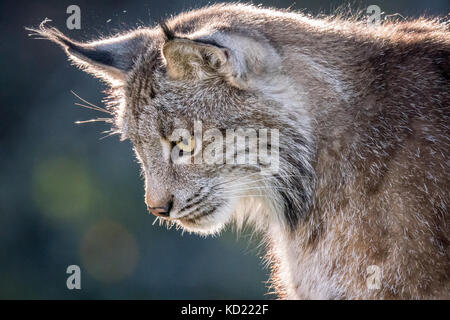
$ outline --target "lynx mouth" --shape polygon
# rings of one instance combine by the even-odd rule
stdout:
[[[185,216],[182,217],[177,220],[181,220],[179,221],[184,222],[191,224],[196,224],[200,221],[209,216],[213,215],[216,210],[216,207],[214,207],[210,209],[193,215],[192,214]]]
[[[199,210],[187,215],[180,217],[172,219],[186,231],[204,235],[215,234],[221,231],[230,220],[232,213],[232,209],[227,202],[222,200],[220,203],[211,204],[203,210]]]

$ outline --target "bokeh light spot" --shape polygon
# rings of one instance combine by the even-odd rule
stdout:
[[[139,255],[137,243],[133,235],[129,232],[121,225],[115,222],[106,220],[98,223],[91,227],[82,238],[80,252],[82,262],[91,276],[98,281],[109,283],[118,281],[132,274],[137,264]]]
[[[82,219],[94,209],[94,200],[96,196],[97,190],[94,185],[93,180],[89,174],[87,168],[77,161],[66,158],[54,158],[38,164],[33,173],[33,200],[44,214],[53,218],[66,220],[70,218]]]

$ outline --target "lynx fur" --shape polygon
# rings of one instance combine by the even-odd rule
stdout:
[[[450,216],[448,211],[449,185],[450,29],[444,21],[424,19],[386,22],[378,26],[354,19],[331,17],[314,18],[298,13],[239,4],[211,6],[180,14],[153,28],[141,28],[106,39],[85,43],[72,40],[45,24],[33,31],[61,45],[73,63],[110,84],[113,130],[132,142],[145,176],[146,202],[149,207],[171,202],[169,217],[162,218],[191,232],[210,234],[219,232],[228,223],[249,224],[265,235],[274,288],[282,299],[450,299]],[[203,129],[216,128],[220,131],[237,127],[278,129],[279,133],[279,171],[271,175],[262,175],[258,166],[187,164],[173,164],[168,156],[174,147],[170,132],[180,127],[193,131],[194,121],[202,121]]]

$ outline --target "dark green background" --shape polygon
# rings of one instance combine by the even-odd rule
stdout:
[[[101,124],[74,125],[74,121],[102,115],[73,105],[78,101],[69,90],[98,105],[102,105],[102,85],[96,80],[69,65],[63,52],[53,44],[28,38],[23,26],[36,26],[46,17],[53,19],[53,24],[77,40],[86,40],[141,25],[153,25],[163,17],[207,4],[207,1],[77,1],[2,1],[0,5],[1,42],[0,55],[0,298],[91,298],[157,298],[161,299],[202,298],[266,298],[268,273],[259,259],[263,254],[257,238],[250,242],[248,234],[237,235],[229,230],[219,237],[206,239],[153,225],[153,217],[147,214],[143,200],[143,185],[129,142],[120,142],[117,136],[99,140],[108,126]],[[449,0],[405,0],[401,1],[370,1],[352,2],[352,6],[363,9],[372,4],[379,5],[386,14],[399,13],[404,16],[448,14]],[[282,8],[305,9],[309,14],[328,13],[344,2],[338,1],[263,1],[263,4]],[[82,272],[82,291],[69,291],[66,287],[66,267],[72,264],[80,265]],[[69,30],[65,27],[66,9],[72,3],[81,7],[82,30]]]

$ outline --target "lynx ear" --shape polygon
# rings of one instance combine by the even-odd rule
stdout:
[[[52,41],[63,47],[69,57],[77,66],[99,78],[101,78],[111,83],[123,82],[127,74],[131,69],[137,56],[145,50],[147,38],[143,32],[136,31],[125,35],[104,40],[86,43],[82,43],[71,40],[55,28],[47,28],[44,21],[38,29],[26,29],[33,32],[31,35],[36,35]]]
[[[226,72],[229,65],[229,53],[227,49],[214,45],[181,38],[176,38],[165,43],[162,50],[163,55],[166,61],[166,65],[168,76],[172,79],[177,80],[189,78],[193,78],[202,79]]]
[[[265,41],[258,41],[244,36],[236,35],[231,35],[217,32],[200,39],[171,38],[166,36],[168,40],[164,45],[162,51],[164,57],[166,61],[166,66],[169,78],[177,80],[184,79],[202,79],[216,76],[220,76],[227,80],[229,84],[242,89],[251,89],[257,80],[267,76],[271,76],[280,70],[281,60],[277,52]]]

